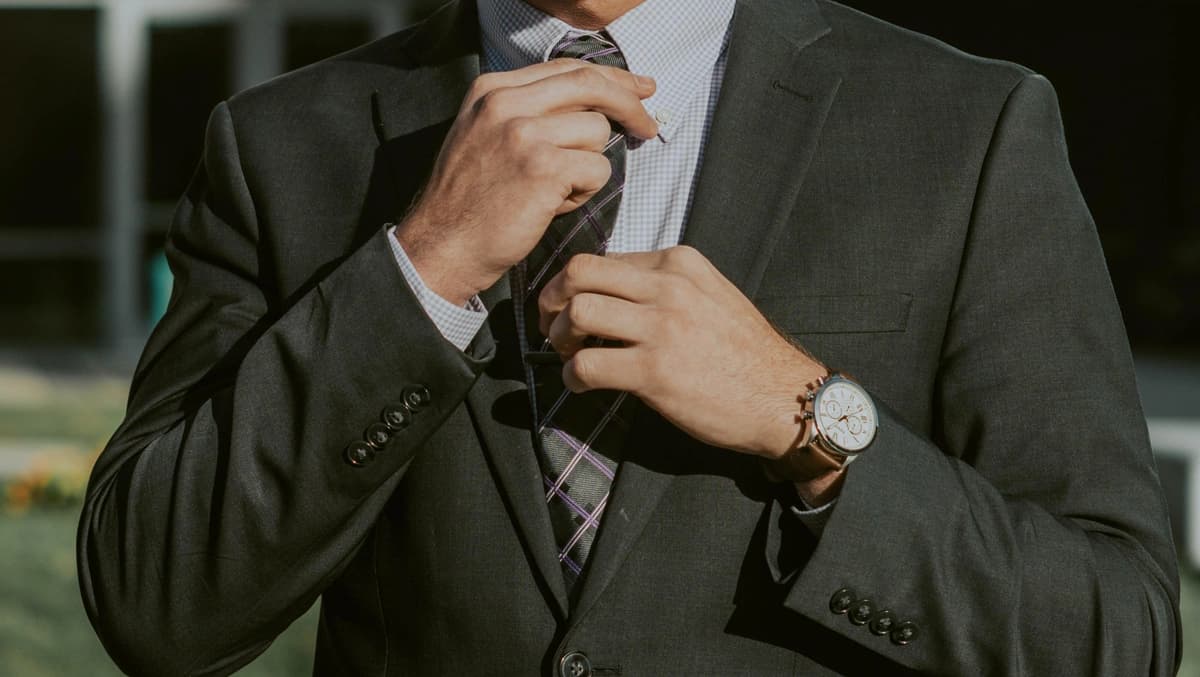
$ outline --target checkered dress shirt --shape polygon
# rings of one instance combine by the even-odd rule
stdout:
[[[659,137],[631,147],[627,155],[627,182],[608,251],[651,251],[676,245],[681,239],[697,173],[725,68],[725,43],[736,0],[646,0],[609,25],[606,31],[620,49],[632,72],[655,77],[658,86],[655,94],[642,102],[660,125]],[[512,70],[545,61],[552,47],[569,34],[583,33],[519,0],[478,0],[483,49],[481,70],[485,72]],[[444,337],[460,349],[465,349],[486,319],[486,312],[476,298],[466,307],[457,306],[434,293],[423,282],[394,236],[389,239],[404,277]]]
[[[622,203],[607,251],[621,252],[658,250],[676,245],[682,238],[697,174],[725,71],[727,41],[736,0],[645,0],[605,28],[628,62],[630,71],[656,78],[657,92],[642,103],[660,125],[658,137],[630,147],[626,159],[627,176]],[[572,33],[585,33],[518,0],[478,0],[483,52],[481,66],[483,72],[512,70],[544,61],[555,44]],[[477,296],[461,308],[428,289],[391,230],[388,238],[403,276],[442,335],[459,349],[464,351],[486,320],[487,313]],[[799,501],[789,511],[819,536],[837,500],[812,510]]]

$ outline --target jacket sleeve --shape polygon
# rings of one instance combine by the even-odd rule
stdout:
[[[91,477],[79,528],[76,554],[85,609],[106,648],[121,668],[137,675],[226,674],[250,661],[315,600],[359,548],[420,445],[460,403],[494,350],[486,327],[465,354],[443,338],[400,275],[383,230],[317,276],[317,281],[285,302],[276,299],[259,276],[260,244],[253,197],[241,172],[233,120],[223,103],[210,118],[203,161],[178,211],[165,249],[176,281],[169,308],[146,347],[135,376],[126,418],[99,458]],[[366,466],[348,465],[342,452],[411,386],[426,386],[432,397]]]
[[[842,494],[806,566],[792,582],[784,606],[884,658],[912,670],[940,675],[1173,676],[1179,660],[1178,573],[1166,512],[1135,387],[1128,345],[1092,221],[1070,169],[1055,92],[1043,77],[1028,74],[1013,88],[998,118],[980,178],[939,366],[932,440],[914,432],[884,406],[874,447],[848,469]],[[893,614],[891,627],[850,622],[880,616],[885,609]]]

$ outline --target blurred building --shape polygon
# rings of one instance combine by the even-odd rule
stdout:
[[[0,348],[24,350],[45,348],[98,349],[124,363],[139,350],[170,286],[169,276],[156,260],[175,206],[199,158],[206,116],[215,104],[240,89],[395,31],[429,9],[431,2],[381,0],[0,0],[0,81],[5,87],[0,115]]]
[[[0,106],[0,292],[0,350],[54,347],[98,349],[127,363],[140,347],[171,283],[156,261],[172,213],[200,154],[205,119],[214,104],[242,88],[396,30],[439,4],[442,0],[0,0],[0,75],[6,105]],[[1049,76],[1059,90],[1074,167],[1096,219],[1134,346],[1138,351],[1197,357],[1200,329],[1200,99],[1192,76],[1200,55],[1191,36],[1200,25],[1200,6],[1189,0],[1159,0],[1137,6],[1022,0],[994,6],[938,0],[898,3],[887,0],[848,0],[855,7],[941,38],[974,53],[1019,61]]]

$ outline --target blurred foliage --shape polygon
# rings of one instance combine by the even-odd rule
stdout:
[[[32,509],[22,514],[0,517],[0,592],[0,674],[23,677],[103,677],[120,675],[100,644],[84,613],[77,581],[74,551],[75,528],[78,518],[78,510],[52,510]],[[276,640],[269,650],[237,674],[247,677],[288,677],[311,674],[316,631],[316,611],[314,607]]]

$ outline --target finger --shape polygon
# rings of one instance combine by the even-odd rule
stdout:
[[[599,294],[583,293],[573,297],[562,311],[550,319],[549,338],[552,346],[562,355],[570,357],[584,347],[584,340],[589,336],[632,343],[642,342],[650,333],[651,312],[648,308],[623,299]]]
[[[564,149],[555,154],[561,175],[565,180],[563,202],[555,213],[562,214],[574,210],[586,202],[606,185],[611,175],[612,169],[611,163],[603,154],[591,151]]]
[[[519,127],[518,133],[534,136],[539,140],[562,148],[600,152],[606,148],[612,135],[611,125],[606,117],[601,113],[593,111],[580,111],[517,119],[512,122]]]
[[[541,321],[539,326],[545,336],[549,332],[551,319],[561,311],[572,297],[582,293],[593,293],[620,298],[637,304],[648,304],[653,301],[655,285],[654,272],[631,265],[623,261],[602,256],[586,254],[576,254],[566,264],[543,288],[538,298]]]
[[[639,268],[673,274],[684,277],[709,293],[714,293],[730,284],[703,254],[691,246],[679,245],[660,250],[645,252],[613,253],[608,256]]]
[[[524,86],[554,76],[581,69],[593,69],[602,76],[644,98],[648,97],[655,91],[656,83],[652,77],[634,74],[624,69],[597,64],[575,58],[559,58],[510,71],[499,71],[480,75],[473,84],[473,92],[476,97],[499,88]]]
[[[658,125],[641,104],[642,92],[636,93],[618,84],[595,68],[576,68],[529,84],[496,91],[490,95],[514,116],[533,116],[551,113],[590,110],[599,112],[620,125],[630,134],[647,140],[658,134]]]
[[[621,390],[636,394],[641,391],[646,371],[643,367],[639,349],[635,347],[599,347],[580,350],[564,363],[562,370],[563,384],[573,392],[578,393],[596,389]]]

